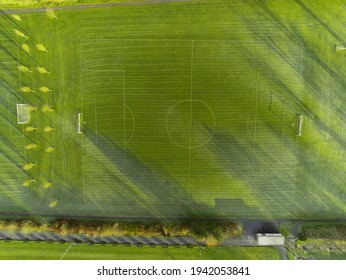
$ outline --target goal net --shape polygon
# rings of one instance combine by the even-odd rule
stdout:
[[[17,104],[17,116],[18,124],[25,124],[29,123],[30,119],[30,115],[29,106],[28,104]]]

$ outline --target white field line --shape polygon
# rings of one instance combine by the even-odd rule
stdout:
[[[257,72],[256,90],[256,94],[255,111],[255,119],[254,136],[253,154],[253,173],[255,173],[255,167],[256,147],[256,142],[257,124],[257,118],[258,104],[258,100],[259,82],[259,72]]]
[[[194,51],[194,42],[192,39],[191,44],[191,65],[190,74],[191,72],[190,79],[190,125],[189,123],[190,128],[190,132],[189,139],[190,137],[189,146],[189,155],[188,166],[189,164],[188,173],[188,177],[189,193],[189,197],[191,200],[191,167],[192,147],[192,118],[193,114],[192,112],[193,106],[192,107],[193,100],[193,71]]]
[[[7,93],[6,92],[7,96],[7,102],[8,118],[9,126],[10,138],[12,138],[12,131],[11,118],[10,109],[9,94]]]
[[[123,160],[123,173],[125,177],[126,166],[125,168],[126,162],[126,74],[124,70],[122,71],[123,75],[123,145],[124,149]]]
[[[301,48],[300,66],[299,80],[298,97],[298,105],[297,112],[299,112],[301,101],[301,96],[302,84],[303,68],[304,52],[304,45],[302,45]]]
[[[7,91],[6,95],[7,93],[7,104],[8,116],[9,128],[10,134],[10,138],[23,138],[25,137],[24,133],[24,129],[23,132],[21,135],[12,135],[12,131],[11,116],[10,108],[11,106],[10,101],[9,94]]]
[[[193,66],[194,60],[194,42],[192,39],[191,44],[191,73],[190,78],[191,76],[190,81],[190,98],[192,101],[193,89],[193,68],[194,64]]]
[[[84,200],[84,196],[85,176],[85,170],[84,151],[84,133],[82,133],[81,136],[81,145],[82,149],[81,153],[82,171],[82,192],[83,202]],[[83,114],[83,73],[82,68],[83,70],[83,50],[81,47],[81,42],[80,44],[80,60],[81,66],[80,64],[81,73],[80,71],[81,87],[81,101],[80,99],[81,105],[81,113]],[[84,121],[84,114],[83,116],[83,123]]]
[[[81,153],[82,161],[81,159],[82,163],[82,190],[83,202],[84,200],[84,194],[85,178],[85,168],[84,151],[84,133],[82,133],[82,137],[80,138],[82,138],[81,142],[82,148],[82,155]]]
[[[25,147],[25,135],[24,126],[22,127],[23,139],[23,155],[24,153],[25,163],[27,160],[27,155]],[[23,96],[21,92],[20,92],[21,84],[21,73],[19,69],[18,68],[19,84],[19,90],[21,98],[21,102],[23,103]],[[20,62],[20,52],[18,40],[18,35],[16,36],[17,50],[17,58],[19,64]],[[24,172],[27,174],[27,171]]]
[[[12,133],[11,117],[10,108],[10,101],[9,94],[7,91],[7,101],[8,117],[9,126],[10,138],[18,138],[25,137],[24,134],[20,136],[13,136]],[[17,64],[16,62],[10,61],[4,61],[6,62],[2,62],[2,64]],[[19,74],[19,85],[21,84],[21,80],[20,73]],[[17,46],[18,44],[18,36],[17,38]],[[19,51],[18,53],[18,58],[19,56]]]
[[[76,244],[74,242],[71,244],[70,245],[66,250],[60,259],[61,261],[64,257],[72,247],[72,246]]]
[[[96,148],[98,145],[98,134],[97,119],[97,100],[95,97],[94,102],[94,113],[95,123],[95,127],[96,143]]]
[[[125,70],[115,70],[117,69],[113,70],[103,70],[99,69],[101,70],[82,70],[82,72],[125,72]]]
[[[131,115],[133,127],[132,125],[132,132],[130,137],[128,138],[130,139],[126,139],[126,144],[130,143],[134,135],[135,127],[135,122],[134,115],[130,107],[126,105],[126,107],[130,113]]]
[[[285,130],[285,126],[286,110],[286,105],[284,102],[284,106],[283,104],[284,108],[282,109],[284,110],[283,114],[282,129],[282,149],[284,146]]]
[[[83,72],[122,72],[123,74],[123,116],[124,120],[123,124],[124,128],[123,137],[123,147],[124,151],[123,156],[123,172],[125,175],[126,153],[126,129],[125,131],[126,123],[126,88],[126,77],[125,70],[116,69],[112,70],[111,69],[101,70],[103,69],[97,70],[98,69],[94,70],[83,69],[83,49],[81,46],[81,110],[83,114]],[[82,191],[84,195],[85,179],[85,170],[84,151],[85,147],[84,146],[84,132],[82,135],[82,164],[83,176]],[[98,138],[97,133],[98,135],[97,120],[97,100],[95,97],[94,102],[94,113],[95,119],[96,141],[96,147],[98,144]]]
[[[332,75],[328,74],[328,76],[326,88],[326,92],[328,97],[332,96],[330,94],[331,90],[330,89],[331,85],[330,82],[330,76]],[[331,120],[331,110],[328,110],[328,120]],[[328,64],[327,64],[329,67],[330,63],[330,57],[328,54]]]
[[[301,48],[300,65],[299,83],[298,93],[298,97],[297,112],[298,113],[300,112],[301,98],[302,83],[303,69],[304,51],[304,45],[302,44]],[[298,151],[298,137],[300,137],[296,135],[295,140],[296,146],[295,148],[297,153]]]
[[[20,62],[20,52],[18,40],[18,35],[16,36],[17,50],[17,60],[19,64]],[[19,90],[21,98],[21,102],[23,103],[23,97],[21,91],[20,93],[21,83],[21,73],[19,69],[18,68],[19,80]]]
[[[89,38],[87,39],[81,39],[81,42],[94,41],[158,41],[163,42],[161,41],[166,41],[171,42],[169,41],[176,42],[193,42],[191,41],[198,42],[236,42],[257,43],[265,43],[269,41],[265,40],[242,40],[212,39],[207,39],[203,40],[199,39],[169,39],[145,38],[107,38]],[[288,43],[284,40],[280,40],[276,42]]]

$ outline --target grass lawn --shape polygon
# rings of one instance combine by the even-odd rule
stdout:
[[[183,247],[179,248],[171,247],[166,248],[158,247],[154,248],[148,247],[139,247],[111,246],[109,245],[105,246],[97,245],[79,244],[72,247],[66,254],[63,259],[70,260],[161,260],[220,260],[235,259],[239,260],[248,259],[267,259],[271,260],[280,259],[280,255],[275,248],[267,247],[232,247],[204,248],[201,250],[198,248],[189,248]],[[0,259],[7,259],[18,260],[23,259],[28,260],[32,259],[41,260],[45,259],[50,260],[56,260],[61,258],[65,251],[69,248],[70,244],[51,243],[53,244],[28,242],[0,242]]]
[[[257,1],[253,3],[217,0],[193,2],[120,6],[78,10],[60,10],[55,12],[57,19],[50,18],[45,12],[21,13],[19,19],[7,14],[0,14],[0,137],[0,212],[5,215],[16,214],[43,217],[152,218],[156,219],[214,217],[263,219],[297,218],[305,219],[333,219],[346,217],[345,128],[345,67],[343,51],[335,52],[334,45],[341,45],[346,35],[341,19],[345,17],[344,1],[336,0],[329,3],[323,0]],[[16,104],[28,104],[37,109],[31,112],[30,124],[17,124]],[[303,116],[302,135],[297,135],[298,115]],[[83,133],[77,133],[78,124]]]
[[[317,260],[346,260],[346,254],[345,252],[339,253],[341,252],[335,253],[331,252],[333,253],[323,252],[324,253],[317,251],[318,252],[311,251],[310,250],[309,255],[313,257]]]
[[[40,0],[39,2],[35,0],[27,0],[23,1],[19,0],[2,0],[1,3],[2,4],[8,8],[30,8],[34,7],[38,8],[47,7],[52,7],[70,5],[91,4],[100,3],[104,4],[105,3],[119,3],[140,2],[144,2],[147,0]]]
[[[330,260],[346,260],[346,241],[342,240],[338,240],[338,238],[333,235],[332,231],[329,239],[308,239],[305,241],[297,241],[298,254],[303,258],[307,259]]]

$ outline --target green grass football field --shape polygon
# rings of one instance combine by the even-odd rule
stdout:
[[[70,247],[70,244],[51,243],[53,244],[28,242],[28,243],[12,241],[14,242],[0,242],[0,259],[21,260],[19,259],[30,260],[58,260],[62,258],[64,260],[155,260],[223,260],[257,260],[261,259],[266,260],[275,260],[280,259],[280,254],[275,248],[269,247],[234,247],[212,248],[188,248],[184,247],[176,248],[172,247],[166,248],[158,247],[154,248],[148,247],[105,246],[99,245],[78,244]]]
[[[0,136],[0,214],[5,215],[24,215],[48,217],[172,218],[220,217],[262,219],[346,219],[346,196],[345,51],[335,51],[335,45],[345,45],[344,17],[345,7],[342,0],[329,2],[322,0],[253,1],[217,1],[132,5],[85,9],[69,9],[56,11],[57,20],[42,12],[19,13],[21,21],[8,14],[1,14],[0,21]],[[33,107],[29,124],[17,124],[16,104],[27,104]],[[301,135],[297,134],[299,116],[302,116]],[[28,67],[27,72],[18,70],[19,64]],[[37,49],[41,43],[48,52]],[[39,67],[46,69],[50,73],[42,73]]]

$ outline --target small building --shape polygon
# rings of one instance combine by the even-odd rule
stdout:
[[[285,246],[285,238],[282,234],[278,233],[259,233],[257,234],[258,246]]]

